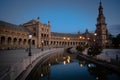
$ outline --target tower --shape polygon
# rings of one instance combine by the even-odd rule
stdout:
[[[41,46],[41,28],[40,17],[38,17],[37,20],[36,28],[37,40],[37,47],[40,48]]]
[[[97,34],[96,37],[96,44],[100,46],[104,47],[106,43],[106,39],[107,33],[106,35],[107,28],[106,27],[107,25],[105,21],[105,17],[103,13],[103,9],[101,0],[100,1],[98,11],[99,11],[97,19],[96,29],[95,33]]]

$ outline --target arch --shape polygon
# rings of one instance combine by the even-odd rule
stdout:
[[[23,39],[19,38],[18,44],[21,45],[22,41],[22,40]]]
[[[30,43],[31,39],[28,40],[28,45],[30,45]]]
[[[22,40],[23,39],[19,38],[18,43],[19,47],[22,47]]]
[[[7,42],[8,45],[11,45],[12,40],[11,37],[8,37]]]
[[[0,44],[3,45],[5,44],[5,36],[2,36],[1,39],[1,43]]]
[[[32,45],[35,45],[35,40],[32,40]]]
[[[26,45],[27,40],[25,38],[23,41],[23,45]]]
[[[13,45],[16,45],[17,43],[17,38],[14,38],[13,41]]]

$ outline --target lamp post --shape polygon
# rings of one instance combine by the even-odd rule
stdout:
[[[64,42],[64,49],[65,47],[65,43],[66,37],[63,38]]]
[[[29,40],[30,38],[29,47],[29,52],[28,56],[32,56],[31,53],[31,40],[32,36],[33,35],[29,34]]]
[[[97,38],[96,40],[97,33],[94,33],[94,46],[97,42],[96,43]]]
[[[42,39],[42,52],[43,50],[43,45],[44,41]]]
[[[68,36],[67,41],[68,39],[68,44],[67,44],[69,47],[69,42],[70,38]]]

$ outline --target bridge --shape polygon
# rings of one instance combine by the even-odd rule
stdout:
[[[52,55],[57,52],[59,54],[63,52],[64,52],[64,48],[50,48],[52,49],[47,49],[43,51],[40,50],[42,49],[32,49],[32,56],[28,56],[28,52],[23,49],[15,50],[1,50],[0,53],[0,64],[1,62],[0,67],[0,80],[16,80],[14,79],[24,80],[30,72],[39,61],[47,56],[51,55],[52,53]]]

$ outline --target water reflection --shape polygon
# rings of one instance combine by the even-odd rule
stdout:
[[[112,80],[114,77],[114,80],[119,80],[120,78],[118,75],[111,71],[99,65],[96,65],[90,62],[83,59],[83,58],[78,57],[76,58],[78,59],[74,60],[69,56],[71,55],[55,54],[57,55],[53,55],[46,59],[45,60],[47,61],[43,61],[34,68],[30,74],[26,79],[27,80],[59,80],[57,79],[62,80]]]
[[[47,58],[43,59],[43,61],[39,62],[39,64],[35,66],[35,67],[31,72],[26,79],[27,80],[39,80],[44,77],[48,80],[50,79],[50,68],[52,65],[56,65],[63,61],[64,60],[66,60],[66,57],[63,57],[63,54],[55,53],[54,55],[50,56]],[[66,64],[66,61],[63,63]]]
[[[96,77],[96,79],[103,80],[108,80],[108,75],[110,75],[112,73],[106,69],[99,66],[90,66],[92,67],[88,67],[88,72],[89,70],[90,74]]]
[[[85,59],[80,58],[79,61],[80,67],[85,67],[85,65],[87,69],[91,76],[94,76],[96,80],[113,80],[114,77],[114,80],[119,80],[120,79],[119,75],[115,73],[110,70],[109,70],[106,68],[99,65],[96,65],[90,62],[83,60]]]

